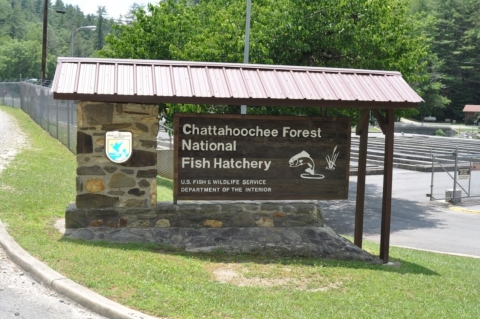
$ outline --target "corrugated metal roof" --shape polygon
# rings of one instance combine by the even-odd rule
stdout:
[[[464,106],[463,112],[480,112],[480,105],[465,105],[465,108]]]
[[[63,58],[58,58],[58,64],[52,88],[54,98],[91,101],[149,103],[179,103],[284,106],[357,107],[366,108],[411,108],[424,101],[404,80],[399,72],[350,69],[268,65],[174,61],[79,58]]]

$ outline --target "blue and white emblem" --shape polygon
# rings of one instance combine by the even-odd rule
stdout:
[[[127,132],[112,131],[106,132],[105,143],[105,150],[107,158],[111,161],[115,163],[123,163],[127,161],[131,157],[132,153],[132,132]]]

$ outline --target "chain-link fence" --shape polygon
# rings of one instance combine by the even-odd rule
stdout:
[[[16,108],[20,108],[21,107],[21,103],[20,94],[21,96],[20,87],[20,83],[16,82],[0,82],[0,104]]]
[[[76,101],[66,100],[54,100],[50,88],[25,82],[0,82],[0,104],[16,108],[20,108],[53,137],[62,143],[76,155],[76,132],[77,124]],[[173,131],[160,123],[160,129],[157,137],[158,167],[159,176],[157,180],[157,184],[161,190],[159,190],[159,200],[164,200],[173,199]]]
[[[75,154],[76,150],[76,102],[68,100],[54,100],[50,88],[24,82],[14,83],[0,83],[0,103],[3,105],[22,109],[26,113],[38,124],[52,136],[61,142]]]
[[[76,112],[76,101],[66,100],[54,100],[51,92],[49,88],[27,83],[21,83],[22,108],[31,118],[51,135],[62,143],[76,155],[76,129],[77,125]]]
[[[432,200],[444,200],[456,204],[460,202],[462,198],[467,198],[480,197],[480,154],[462,153],[457,150],[451,155],[444,155],[436,156],[432,155],[432,165],[431,188],[430,196]]]
[[[159,132],[157,136],[157,166],[158,172],[157,183],[158,187],[157,194],[158,201],[173,200],[173,188],[174,168],[173,133],[172,129],[163,125],[163,123],[160,123]]]

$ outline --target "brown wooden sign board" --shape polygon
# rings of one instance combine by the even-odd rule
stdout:
[[[191,114],[176,113],[174,120],[174,200],[311,200],[348,199],[351,129],[350,119],[342,118],[261,116],[241,115]]]

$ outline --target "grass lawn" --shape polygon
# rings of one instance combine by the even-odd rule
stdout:
[[[63,145],[52,138],[20,110],[0,107],[4,111],[16,117],[21,128],[30,138],[30,148],[21,152],[7,169],[0,173],[0,220],[7,225],[10,233],[22,247],[54,269],[75,281],[109,298],[152,315],[173,318],[289,318],[480,318],[480,259],[475,259],[422,252],[392,247],[390,253],[392,261],[399,262],[399,266],[370,265],[356,262],[346,262],[299,258],[272,258],[240,255],[208,254],[189,254],[157,245],[139,244],[116,244],[65,239],[53,228],[54,220],[63,217],[68,203],[75,199],[75,158]],[[366,242],[365,247],[378,255],[378,245]],[[167,180],[160,183],[167,191],[172,189]]]

